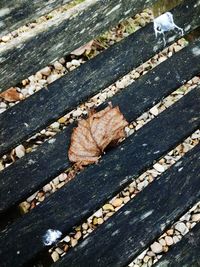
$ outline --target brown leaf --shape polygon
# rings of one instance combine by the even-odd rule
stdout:
[[[10,88],[4,92],[0,94],[0,98],[2,98],[7,101],[9,102],[13,102],[18,101],[23,99],[23,95],[17,91],[17,89],[13,87]]]
[[[83,55],[82,54],[86,51],[90,52],[92,48],[93,43],[94,41],[93,40],[88,43],[75,50],[72,52],[70,53],[77,56]]]
[[[128,125],[127,121],[124,118],[123,114],[120,112],[119,107],[112,108],[112,106],[109,106],[104,109],[98,112],[92,111],[94,112],[90,113],[88,119],[82,120],[78,122],[78,127],[74,129],[71,138],[71,144],[68,153],[69,160],[77,163],[79,167],[97,162],[100,156],[109,144],[116,144],[119,140],[125,136],[124,128]]]

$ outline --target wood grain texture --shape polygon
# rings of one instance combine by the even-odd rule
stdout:
[[[35,94],[2,114],[0,114],[0,155],[2,155],[12,148],[48,125],[56,119],[70,111],[78,105],[92,96],[100,90],[105,88],[130,71],[149,59],[156,53],[163,49],[163,43],[158,43],[155,37],[152,24],[149,24],[148,26],[138,31],[119,43],[115,45],[100,55],[48,86],[48,90],[45,88]],[[180,22],[179,26],[184,27],[190,25],[189,31],[193,29],[200,23],[200,17],[198,22],[194,23],[194,17],[192,8],[187,10],[185,15],[188,20]],[[177,17],[184,12],[184,7],[177,7],[174,11],[174,16]],[[177,32],[171,42],[181,37]],[[172,33],[169,33],[165,38],[171,37]],[[108,67],[105,72],[105,66],[110,66]]]
[[[70,11],[63,15],[49,21],[45,27],[44,26],[38,27],[37,32],[36,31],[31,32],[23,38],[17,38],[9,44],[0,48],[0,91],[4,90],[9,87],[16,84],[25,78],[34,73],[43,67],[84,44],[122,20],[135,14],[140,11],[146,6],[151,3],[156,2],[156,0],[143,0],[139,1],[135,0],[119,0],[116,5],[116,0],[88,0],[78,6],[77,8],[77,12]],[[179,12],[175,14],[175,22],[187,32],[199,26],[200,17],[193,14],[199,14],[200,8],[198,4],[197,6],[198,0],[186,0],[182,6],[176,10]],[[152,29],[151,33],[151,37],[148,41],[145,37],[142,45],[137,47],[143,48],[145,42],[148,45],[156,44],[154,48],[156,53],[156,45],[157,41],[154,33]],[[173,38],[176,38],[173,31]],[[192,8],[187,8],[188,4]],[[180,16],[180,14],[184,14],[184,16]]]
[[[88,267],[88,266],[105,267],[120,267],[125,266],[136,257],[144,250],[160,235],[197,201],[200,199],[200,189],[198,185],[200,181],[200,145],[182,159],[170,169],[151,185],[146,188],[137,196],[123,207],[118,212],[83,241],[53,266]],[[177,266],[171,257],[172,266]],[[180,167],[183,168],[180,172]],[[181,267],[186,266],[183,264]]]
[[[21,26],[25,25],[25,24],[34,20],[41,16],[50,12],[54,9],[67,3],[73,0],[52,0],[48,1],[38,0],[32,0],[31,2],[28,0],[1,0],[0,3],[0,15],[1,19],[0,28],[0,37],[14,30],[15,30]]]
[[[26,198],[29,194],[33,193],[42,187],[46,183],[56,176],[61,172],[69,167],[70,163],[67,157],[67,150],[69,146],[72,129],[75,125],[75,123],[57,135],[49,141],[38,147],[36,151],[27,155],[10,166],[0,173],[0,209],[2,213],[4,210],[10,208]],[[184,81],[189,79],[199,72],[200,63],[199,56],[194,56],[192,52],[198,45],[200,41],[198,41],[184,49],[158,66],[154,69],[129,86],[122,92],[111,98],[111,100],[114,106],[119,105],[121,111],[129,122],[134,120],[144,112],[150,108],[183,84]],[[188,71],[188,66],[190,66],[190,71]],[[177,75],[179,75],[179,79],[177,79]],[[16,191],[18,192],[16,198]]]
[[[146,125],[135,134],[126,139],[117,149],[113,149],[106,153],[98,165],[92,165],[78,175],[61,189],[50,196],[36,208],[3,231],[0,235],[0,257],[2,261],[2,267],[17,266],[23,265],[26,261],[30,260],[40,252],[48,249],[42,242],[44,235],[48,229],[58,229],[64,234],[71,230],[74,225],[77,225],[92,214],[96,210],[109,199],[116,194],[148,168],[157,160],[170,150],[200,126],[200,87],[187,94],[186,96]],[[188,187],[183,196],[180,194],[174,194],[174,196],[186,200],[188,205],[194,201],[193,197],[196,199],[199,188],[196,184],[197,174],[192,181],[192,185]],[[199,167],[199,161],[195,160],[194,168],[190,169],[190,174]],[[13,186],[18,194],[18,184],[13,182]],[[172,205],[176,212],[180,210],[176,208],[181,203],[177,202],[175,206]],[[163,211],[167,210],[166,208],[167,202],[163,202]],[[18,241],[13,247],[13,236]],[[7,199],[8,191],[3,196]],[[29,239],[29,246],[25,245],[27,241]],[[47,169],[44,165],[43,173]],[[50,162],[49,166],[54,162]],[[20,250],[20,254],[16,253]]]
[[[173,246],[167,254],[166,254],[159,260],[157,264],[155,264],[155,267],[199,267],[200,265],[200,252],[199,254],[200,248],[200,223],[198,223],[187,235],[183,237],[181,241]]]

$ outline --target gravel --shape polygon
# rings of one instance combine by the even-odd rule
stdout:
[[[142,175],[135,181],[97,211],[81,225],[76,227],[73,234],[72,232],[61,241],[65,244],[61,244],[49,251],[54,262],[56,261],[68,251],[70,247],[74,247],[83,238],[84,238],[110,217],[133,197],[134,197],[158,176],[178,160],[195,145],[199,142],[200,136],[200,131],[196,131],[190,138],[186,139],[184,143],[180,145],[158,162],[149,170]],[[84,114],[87,114],[87,109],[100,104],[130,84],[143,75],[150,69],[156,66],[170,57],[185,46],[185,40],[181,39],[176,43],[154,57],[150,60],[115,83],[107,88],[73,111],[67,114],[33,137],[27,142],[25,146],[21,145],[17,147],[9,154],[0,159],[0,170],[1,170],[26,154],[34,150],[47,139],[55,135],[59,129],[63,129],[68,124],[79,118]],[[162,254],[168,251],[169,247],[178,242],[196,223],[200,221],[200,208],[196,205],[192,211],[188,213],[169,229],[134,261],[129,266],[139,267],[150,266],[161,257]],[[22,81],[20,91],[24,97],[28,97],[44,87],[58,79],[68,72],[73,70],[85,62],[85,58],[78,58],[71,56],[70,60],[63,58],[44,68],[28,78]],[[127,128],[127,135],[130,135],[147,123],[161,112],[170,106],[181,97],[193,88],[196,84],[200,83],[200,77],[195,77],[181,88],[143,114]],[[20,207],[24,213],[28,212],[63,185],[70,180],[69,173],[67,172],[61,174],[39,191],[32,195],[27,200],[20,204]],[[151,14],[144,12],[141,19],[138,16],[138,23],[136,28],[152,19]],[[0,114],[16,103],[10,103],[0,100]],[[115,37],[116,31],[112,29],[112,39],[107,42],[111,44],[119,40]],[[13,36],[9,35],[1,38],[2,42],[7,43]],[[127,36],[125,31],[122,37]],[[40,140],[41,136],[43,139],[42,143]],[[147,17],[146,22],[143,17]]]

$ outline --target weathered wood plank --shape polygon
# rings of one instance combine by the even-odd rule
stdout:
[[[199,223],[185,236],[184,236],[180,242],[172,247],[169,252],[162,257],[155,266],[156,267],[199,267],[200,265],[200,252],[199,254],[200,248],[200,223]]]
[[[98,267],[102,266],[117,267],[125,266],[145,249],[157,237],[162,234],[164,230],[175,222],[177,218],[183,214],[193,204],[200,199],[200,190],[199,186],[200,178],[200,145],[182,159],[170,169],[158,180],[149,186],[134,199],[133,199],[111,218],[71,251],[62,259],[52,266],[62,266],[79,267],[94,266]],[[185,266],[184,264],[180,265],[176,265],[171,257],[172,266]],[[193,245],[188,243],[187,247]],[[184,263],[184,259],[180,262]],[[180,165],[182,169],[180,172]],[[162,264],[157,266],[163,266]]]
[[[115,0],[106,1],[96,0],[86,0],[84,3],[80,5],[77,12],[72,16],[72,11],[49,21],[45,28],[44,26],[38,27],[37,34],[35,29],[34,33],[30,33],[23,38],[17,38],[12,42],[0,48],[0,89],[1,91],[15,84],[55,60],[92,39],[112,26],[117,24],[121,20],[135,14],[149,4],[150,1],[144,0],[139,1],[135,0],[119,0],[117,6]],[[186,0],[182,6],[174,13],[176,23],[186,31],[196,28],[199,24],[199,16],[192,15],[200,12],[200,8],[199,5],[193,6],[198,3],[198,0]],[[153,31],[153,27],[151,24],[151,36],[147,35],[143,40],[143,44],[137,47],[143,48],[145,43],[151,46],[156,44],[155,35]],[[151,0],[152,4],[157,0]],[[187,8],[188,4],[192,8]],[[184,16],[180,16],[180,14],[184,14]],[[155,51],[156,53],[156,47],[154,47]]]
[[[1,212],[18,203],[30,194],[39,189],[46,183],[61,172],[69,167],[70,163],[67,158],[67,149],[69,145],[72,129],[75,125],[73,124],[72,126],[68,127],[62,132],[54,137],[50,142],[46,142],[34,152],[27,155],[0,173],[0,208]],[[162,99],[171,93],[177,88],[182,85],[183,81],[189,79],[199,72],[200,56],[195,56],[192,52],[198,45],[200,41],[197,41],[158,66],[154,69],[129,86],[122,92],[111,99],[113,104],[119,106],[126,118],[130,121],[134,120],[146,110],[150,108],[153,104],[157,103]],[[188,66],[190,66],[190,71],[188,71]],[[28,179],[31,183],[26,183]],[[12,186],[14,182],[16,186]],[[17,197],[16,196],[16,191],[18,192]],[[176,78],[178,74],[179,79]]]
[[[155,40],[152,23],[114,46],[92,60],[86,63],[76,70],[63,77],[49,86],[47,91],[45,88],[35,94],[19,104],[0,115],[0,155],[2,155],[15,146],[35,133],[41,130],[56,119],[70,111],[79,104],[87,99],[102,89],[111,84],[124,75],[151,57],[157,52],[161,51],[163,47],[162,43],[157,44],[156,38]],[[185,15],[188,18],[187,25],[190,25],[190,30],[194,29],[195,25],[192,7],[190,13]],[[173,12],[176,17],[183,12],[184,8],[177,7],[176,11]],[[173,41],[179,38],[181,35],[175,34]],[[184,27],[184,23],[178,26]],[[110,66],[108,67],[105,72],[105,66]],[[200,17],[198,23],[200,23]],[[59,105],[57,104],[59,100]]]
[[[42,242],[43,236],[49,228],[60,230],[63,234],[71,230],[71,227],[80,223],[89,216],[111,197],[120,191],[135,178],[149,167],[164,154],[171,149],[187,136],[200,126],[200,87],[187,94],[186,96],[145,126],[134,135],[125,140],[117,149],[110,150],[102,159],[98,165],[91,165],[82,172],[74,179],[52,195],[36,208],[3,231],[0,235],[0,257],[2,261],[2,266],[20,266],[37,254],[41,251],[47,249]],[[184,191],[182,198],[188,203],[192,204],[197,191],[199,193],[199,188],[194,181],[199,176],[195,176],[191,187]],[[18,195],[18,186],[13,180],[13,187]],[[199,161],[195,160],[194,172],[199,166]],[[12,243],[13,237],[18,241],[14,247]],[[5,202],[9,192],[5,193],[3,202]],[[28,239],[30,244],[24,247]],[[177,212],[182,209],[178,209],[172,205]],[[182,197],[179,193],[175,197]],[[164,209],[168,202],[164,202]],[[48,168],[53,162],[47,164]],[[192,176],[192,171],[190,168],[190,173]],[[44,167],[44,173],[47,168]]]
[[[50,12],[54,9],[71,1],[73,0],[53,0],[48,1],[38,0],[32,0],[31,2],[28,0],[1,0],[0,3],[0,16],[1,20],[0,25],[0,37],[20,27],[33,20],[37,19],[37,18]]]

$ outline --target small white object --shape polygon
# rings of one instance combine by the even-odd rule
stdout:
[[[166,32],[173,30],[177,30],[176,29],[180,31],[182,36],[184,32],[183,29],[176,25],[174,22],[173,16],[171,12],[167,12],[154,19],[154,29],[156,37],[157,38],[159,34],[163,36],[163,39],[166,46],[165,33]]]
[[[62,233],[58,230],[52,229],[48,229],[46,233],[43,237],[43,241],[46,246],[52,245],[54,243],[62,236]]]

